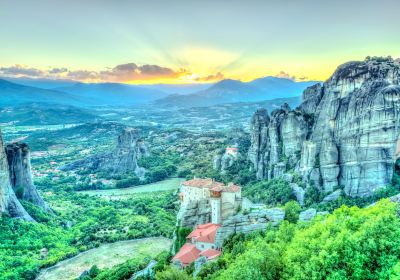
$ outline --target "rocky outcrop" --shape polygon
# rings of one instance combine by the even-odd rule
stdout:
[[[300,212],[299,217],[299,221],[309,221],[313,219],[317,214],[317,213],[316,209],[311,208]]]
[[[0,214],[3,213],[10,215],[12,217],[20,218],[29,221],[33,221],[32,217],[27,213],[21,204],[18,200],[12,187],[10,182],[9,169],[7,158],[5,150],[2,136],[0,130]]]
[[[273,111],[270,118],[265,109],[258,110],[253,117],[251,125],[251,146],[249,150],[249,159],[253,164],[258,179],[267,178],[269,179],[282,176],[288,168],[294,168],[299,159],[301,147],[306,138],[308,130],[308,125],[307,120],[300,112],[291,110],[286,103],[281,108]]]
[[[334,201],[339,199],[342,193],[341,189],[337,190],[328,195],[323,198],[322,202],[329,202]]]
[[[274,226],[278,226],[280,222],[284,220],[285,216],[285,210],[278,208],[273,208],[271,209],[266,209],[253,212],[245,215],[241,214],[236,215],[228,218],[224,220],[221,226],[218,230],[215,238],[215,242],[218,247],[222,247],[223,240],[227,238],[234,233],[242,233],[247,234],[256,231],[265,231],[267,227],[267,224],[271,223]]]
[[[146,170],[138,165],[138,160],[142,157],[149,156],[149,152],[147,147],[144,142],[140,140],[140,136],[138,130],[127,128],[119,135],[115,149],[111,152],[92,156],[84,159],[73,162],[64,166],[60,167],[60,170],[66,171],[80,169],[86,169],[94,172],[99,171],[107,171],[113,174],[120,174],[130,172],[134,172],[139,178],[143,178]]]
[[[185,205],[181,205],[180,209],[177,216],[178,225],[184,227],[195,227],[196,225],[210,223],[211,221],[211,206],[208,200],[202,200],[198,201],[193,201]]]
[[[23,143],[13,143],[7,145],[5,149],[6,151],[9,169],[10,179],[11,184],[14,191],[18,198],[23,200],[28,201],[44,209],[45,210],[50,211],[50,209],[41,197],[37,191],[33,183],[32,179],[30,157],[30,150],[27,144]]]
[[[213,168],[218,171],[222,174],[226,174],[227,170],[231,167],[232,167],[235,162],[238,158],[238,154],[236,153],[232,153],[225,151],[225,153],[215,155],[213,161]]]
[[[286,104],[268,115],[265,109],[257,111],[253,117],[251,125],[251,145],[248,156],[259,179],[279,177],[290,171],[295,171],[302,176],[304,183],[315,186],[326,192],[331,192],[338,186],[343,187],[346,195],[357,197],[371,196],[378,188],[384,187],[391,182],[396,158],[400,156],[400,76],[400,64],[389,58],[369,58],[361,62],[350,62],[340,66],[326,83],[313,86],[304,91],[302,104],[296,110],[290,110]]]

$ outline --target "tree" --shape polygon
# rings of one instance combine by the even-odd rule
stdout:
[[[169,268],[163,271],[159,272],[156,273],[156,280],[187,280],[191,278],[183,271],[181,271],[174,267],[169,267]]]
[[[297,201],[290,201],[286,203],[284,207],[285,213],[285,220],[289,221],[291,223],[295,223],[297,222],[299,218],[299,214],[301,210],[301,207]]]

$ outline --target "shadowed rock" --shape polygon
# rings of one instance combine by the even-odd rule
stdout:
[[[7,156],[4,147],[2,135],[0,130],[0,214],[3,213],[10,215],[12,217],[20,218],[29,221],[34,221],[30,215],[26,212],[24,208],[18,200],[10,183],[9,169],[8,165]]]
[[[134,172],[138,177],[143,178],[146,170],[138,165],[138,159],[148,156],[149,152],[146,145],[140,140],[139,132],[137,130],[130,128],[126,128],[119,136],[117,142],[116,147],[112,152],[91,156],[81,160],[76,161],[61,167],[60,170],[66,171],[79,169],[81,168],[93,171],[94,172],[102,170],[111,172],[113,174],[120,174],[128,172]]]
[[[19,199],[25,200],[30,202],[44,209],[45,210],[50,211],[50,209],[38,193],[36,188],[33,183],[32,178],[31,169],[30,154],[30,150],[27,144],[23,143],[14,143],[6,145],[6,151],[9,169],[10,178],[10,182],[14,191]]]

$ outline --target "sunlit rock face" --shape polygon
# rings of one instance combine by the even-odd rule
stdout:
[[[252,144],[248,157],[253,163],[258,178],[272,178],[277,173],[273,171],[279,163],[285,163],[287,171],[294,170],[301,174],[306,183],[313,184],[328,192],[339,186],[343,186],[346,194],[352,196],[369,196],[377,189],[390,183],[392,179],[395,159],[399,157],[400,111],[400,64],[390,59],[377,59],[373,58],[362,62],[350,62],[340,66],[324,84],[312,86],[304,91],[302,104],[295,110],[287,110],[286,106],[272,112],[270,118],[265,111],[256,112],[252,125]],[[260,122],[260,120],[269,119],[269,122]]]
[[[16,218],[21,218],[28,221],[33,221],[32,217],[27,213],[21,204],[18,200],[12,187],[10,181],[9,168],[6,154],[2,136],[0,130],[0,214],[6,214]]]
[[[110,172],[112,174],[120,174],[128,172],[134,172],[139,178],[143,178],[146,170],[138,165],[138,160],[142,157],[146,157],[150,155],[146,144],[140,140],[140,136],[138,131],[131,128],[126,128],[118,137],[116,147],[112,152],[95,155],[84,159],[73,162],[62,167],[59,169],[65,171],[78,169],[82,168],[94,171],[99,171],[101,170]]]
[[[10,182],[14,191],[19,199],[25,200],[30,202],[46,210],[50,210],[50,209],[38,193],[33,183],[32,179],[30,157],[30,150],[27,144],[23,143],[13,143],[7,145],[5,149],[6,151],[9,169],[10,178]]]

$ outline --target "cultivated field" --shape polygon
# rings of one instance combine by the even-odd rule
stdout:
[[[78,193],[92,195],[112,199],[120,199],[132,195],[142,193],[165,191],[175,190],[179,188],[180,184],[183,180],[179,178],[173,178],[165,180],[159,182],[145,185],[126,188],[121,189],[99,190],[81,191]]]
[[[42,270],[37,280],[67,280],[77,278],[84,271],[90,269],[92,265],[97,265],[100,269],[105,268],[109,268],[133,258],[138,257],[154,257],[163,250],[169,250],[172,243],[171,239],[155,237],[156,238],[150,238],[117,242],[115,243],[104,244],[96,248],[84,252],[72,258],[63,261],[52,267]]]

